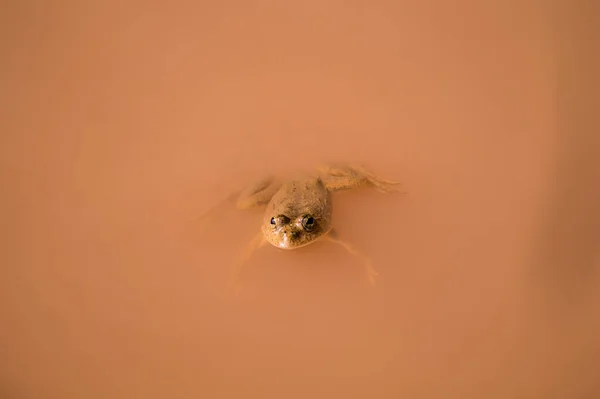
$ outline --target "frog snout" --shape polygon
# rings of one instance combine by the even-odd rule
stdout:
[[[298,238],[300,234],[300,233],[298,230],[294,229],[286,229],[283,231],[283,235],[284,237],[292,240]]]
[[[291,248],[295,247],[295,243],[300,238],[301,232],[294,228],[287,226],[279,231],[279,246],[282,248]]]

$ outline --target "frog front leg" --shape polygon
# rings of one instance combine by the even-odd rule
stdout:
[[[234,266],[233,272],[229,281],[227,289],[227,295],[232,296],[237,296],[239,287],[238,285],[240,275],[244,267],[251,257],[255,251],[264,246],[267,242],[261,231],[260,233],[256,234],[246,246],[240,255],[236,260]]]
[[[376,285],[375,280],[379,273],[373,267],[371,259],[353,246],[353,245],[346,241],[341,239],[338,235],[336,231],[333,229],[327,234],[326,239],[343,247],[349,253],[360,258],[363,263],[363,266],[367,276],[369,283],[374,286]]]
[[[379,191],[386,193],[397,192],[399,184],[401,183],[381,178],[366,170],[364,167],[356,165],[327,165],[318,168],[321,180],[329,191],[336,191],[347,190],[364,186],[369,186],[373,187]]]

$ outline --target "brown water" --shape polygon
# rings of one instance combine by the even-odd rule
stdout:
[[[590,398],[599,397],[599,190],[598,139],[591,118],[597,105],[591,72],[599,70],[591,7],[533,2],[458,2],[258,1],[135,3],[17,1],[5,3],[1,25],[1,155],[0,398]],[[367,286],[358,260],[331,244],[320,243],[292,253],[264,247],[248,263],[238,301],[226,301],[221,294],[234,258],[258,230],[260,212],[239,213],[224,205],[204,228],[194,219],[242,185],[269,172],[292,173],[325,161],[363,161],[376,173],[402,182],[408,195],[385,196],[368,189],[336,195],[334,222],[343,237],[371,255],[380,274],[377,288]]]

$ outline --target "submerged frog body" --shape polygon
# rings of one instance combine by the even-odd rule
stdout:
[[[261,231],[248,246],[238,264],[238,271],[256,249],[261,247],[267,242],[276,247],[287,250],[299,248],[325,238],[342,246],[351,253],[363,259],[370,283],[374,284],[374,276],[378,275],[371,265],[369,258],[363,255],[347,242],[340,240],[332,227],[331,213],[332,215],[331,193],[335,191],[347,190],[364,186],[370,186],[384,193],[396,192],[399,183],[378,177],[359,166],[325,166],[317,169],[316,173],[300,178],[281,182],[269,177],[261,180],[241,192],[237,200],[237,209],[245,209],[266,206],[261,226]]]

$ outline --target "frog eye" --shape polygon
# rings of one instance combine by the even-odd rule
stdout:
[[[302,225],[305,229],[310,231],[311,230],[315,227],[315,220],[311,215],[307,215],[303,217],[302,221]]]
[[[270,221],[271,226],[272,225],[275,225],[276,223],[276,221],[274,217],[272,217]]]

